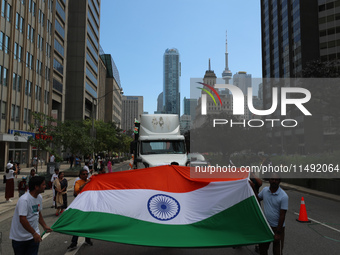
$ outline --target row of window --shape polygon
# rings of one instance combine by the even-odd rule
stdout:
[[[16,29],[18,30],[22,33],[23,33],[24,23],[24,18],[18,13],[16,13]]]
[[[65,31],[63,27],[57,19],[55,19],[55,28],[57,31],[62,37],[63,38],[65,38]]]
[[[13,73],[13,90],[19,92],[21,92],[21,76],[15,73]],[[27,80],[25,80],[25,95],[30,96],[31,96],[32,88],[32,82]],[[36,86],[36,99],[40,101],[41,99],[41,89],[37,84]],[[6,78],[6,82],[3,82],[3,85],[7,86],[7,78]],[[45,100],[45,104],[49,102]],[[6,75],[7,77],[7,69],[6,71]],[[2,69],[1,67],[0,70]]]
[[[62,55],[60,56],[64,56],[64,47],[60,44],[58,40],[55,39],[54,42],[54,47],[57,51],[58,52]]]
[[[11,11],[12,7],[8,2],[7,4],[7,0],[2,0],[2,5],[1,14],[5,19],[6,17],[7,21],[11,22]],[[24,24],[24,18],[18,13],[16,13],[16,28],[20,30],[22,33],[22,29]],[[43,11],[39,9],[38,17],[38,21],[43,27],[44,25],[45,15]],[[34,1],[30,0],[29,1],[29,12],[32,13],[33,16],[35,16],[36,4]],[[21,26],[21,30],[20,28]]]
[[[53,65],[54,69],[55,69],[62,74],[63,74],[63,66],[58,60],[54,59]]]
[[[7,54],[9,53],[9,48],[10,38],[2,32],[0,32],[0,50],[3,51]]]
[[[97,50],[98,50],[99,47],[98,40],[93,33],[93,32],[90,26],[88,24],[87,27],[87,31],[90,36],[91,39],[93,43]]]
[[[44,40],[42,36],[39,34],[38,33],[37,44],[37,48],[41,50],[43,50],[43,44]]]
[[[64,21],[65,21],[65,17],[66,17],[64,9],[62,8],[58,1],[56,3],[56,8],[57,12],[62,19]]]
[[[21,46],[17,43],[15,43],[14,46],[14,59],[16,59],[20,62],[22,61],[22,57],[23,47]]]
[[[8,81],[7,79],[8,73],[8,69],[0,65],[0,84],[4,86],[7,86]]]
[[[87,1],[89,2],[90,8],[92,11],[94,15],[95,21],[96,19],[97,24],[100,24],[99,19],[99,8],[97,9],[95,9],[93,5],[92,0]]]
[[[340,40],[334,40],[326,42],[320,44],[320,48],[321,50],[324,49],[336,47],[339,47],[340,45]]]
[[[13,90],[20,92],[21,90],[21,85],[20,87],[21,81],[21,76],[15,73],[13,73]]]
[[[340,26],[336,26],[338,27],[334,27],[324,30],[320,31],[319,36],[320,34],[320,38],[321,37],[334,34],[336,33],[336,34],[340,33]]]
[[[8,2],[7,0],[2,0],[1,15],[3,17],[9,21],[10,23],[11,19],[11,11],[12,7]]]
[[[34,43],[34,39],[35,29],[29,24],[28,23],[27,32],[27,39],[31,41],[33,43]]]
[[[20,120],[20,106],[19,106],[12,104],[11,111],[11,120],[17,122],[21,121]],[[31,116],[32,114],[30,109],[24,108],[24,112],[23,121],[25,124],[31,124]],[[1,110],[1,118],[4,119],[6,118],[6,111],[7,103],[3,101],[1,105],[2,105]]]
[[[328,3],[327,4],[323,4],[319,5],[319,12],[321,12],[327,10],[332,9],[336,7],[339,7],[340,5],[340,1],[338,0],[337,1]]]

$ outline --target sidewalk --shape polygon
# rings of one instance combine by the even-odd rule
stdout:
[[[14,197],[10,199],[14,202],[10,202],[6,203],[5,194],[5,185],[7,185],[3,183],[3,175],[6,173],[1,172],[0,195],[0,215],[10,210],[14,209],[19,198],[19,194],[17,188],[18,181],[21,181],[23,176],[28,176],[30,172],[30,170],[34,167],[29,167],[31,168],[21,168],[20,175],[18,175],[14,182],[15,187],[14,196]],[[52,197],[52,189],[46,189],[44,193],[42,195],[44,200],[45,199]],[[40,173],[46,173],[47,169],[47,165],[43,165],[38,167],[38,176],[39,174]],[[69,164],[63,162],[60,166],[60,170],[63,171],[69,168]],[[74,178],[76,177],[66,177],[69,183],[73,183]]]

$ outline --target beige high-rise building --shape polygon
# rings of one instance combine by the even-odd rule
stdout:
[[[66,67],[68,8],[64,1],[56,0],[36,0],[17,1],[11,0],[1,0],[0,5],[1,10],[0,25],[0,108],[1,113],[0,128],[0,172],[9,160],[13,160],[25,165],[31,165],[31,161],[37,150],[28,144],[28,137],[36,135],[28,127],[33,122],[32,112],[40,112],[53,117],[59,120],[63,120],[63,113],[65,109],[65,89]],[[42,158],[47,158],[43,153]]]
[[[142,115],[143,113],[143,96],[123,96],[122,101],[122,129],[127,131],[130,130],[134,130],[134,124],[135,120],[140,120],[141,113]]]
[[[32,112],[38,112],[51,116],[60,121],[69,120],[80,120],[93,117],[108,122],[114,122],[118,124],[121,122],[121,96],[122,90],[118,70],[109,54],[105,54],[99,46],[100,10],[101,0],[66,1],[62,0],[1,0],[0,5],[1,10],[0,25],[0,110],[1,114],[0,125],[0,171],[3,171],[6,164],[10,159],[19,162],[23,167],[31,165],[33,156],[37,154],[37,150],[28,143],[28,136],[35,136],[35,131],[31,131],[29,126],[33,121]],[[40,157],[46,162],[47,154],[43,153]]]

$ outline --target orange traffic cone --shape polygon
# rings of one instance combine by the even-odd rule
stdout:
[[[305,203],[303,196],[301,199],[300,211],[299,214],[299,218],[296,220],[302,223],[309,223],[312,221],[308,220],[308,219]]]

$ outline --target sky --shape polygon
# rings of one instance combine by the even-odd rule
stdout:
[[[252,0],[128,0],[124,1],[116,0],[101,0],[100,41],[101,46],[106,54],[111,54],[118,69],[123,90],[125,96],[144,96],[144,111],[150,114],[157,110],[157,97],[163,90],[163,56],[166,48],[175,48],[179,50],[181,66],[180,88],[181,98],[181,114],[183,114],[183,97],[190,98],[190,78],[202,78],[208,68],[209,57],[211,61],[211,68],[219,78],[225,67],[225,43],[227,31],[228,38],[229,68],[233,74],[240,71],[245,71],[254,78],[262,77],[261,42],[260,1]]]

